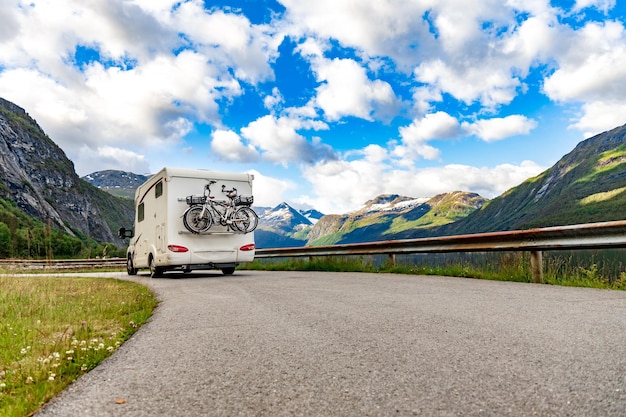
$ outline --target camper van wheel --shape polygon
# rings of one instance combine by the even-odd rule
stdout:
[[[129,255],[127,258],[126,269],[127,267],[127,274],[130,275],[136,275],[138,271],[134,266],[133,264],[132,257]]]
[[[226,267],[221,269],[224,275],[232,275],[235,271],[235,267]]]
[[[154,259],[151,255],[149,261],[150,276],[153,278],[162,276],[162,269],[156,266]]]

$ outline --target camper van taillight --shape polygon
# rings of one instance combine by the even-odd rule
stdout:
[[[241,247],[240,248],[241,251],[251,251],[255,249],[255,244],[248,244]]]
[[[173,252],[179,253],[184,252],[188,252],[189,249],[186,247],[178,245],[168,245],[168,249]]]

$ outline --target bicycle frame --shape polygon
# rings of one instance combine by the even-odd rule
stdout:
[[[219,201],[212,200],[210,195],[206,201],[201,212],[201,217],[207,216],[207,213],[213,217],[213,221],[219,220],[219,224],[225,226],[229,224],[229,218],[235,210],[235,208],[232,204],[225,200]],[[220,209],[223,208],[223,211]]]

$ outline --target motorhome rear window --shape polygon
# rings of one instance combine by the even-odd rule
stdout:
[[[137,211],[137,218],[138,222],[140,222],[144,220],[145,212],[144,203],[142,203],[138,206]]]
[[[160,197],[163,193],[163,185],[162,181],[161,181],[157,183],[155,187],[155,198],[156,198]]]

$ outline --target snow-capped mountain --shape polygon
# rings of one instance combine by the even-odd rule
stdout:
[[[97,171],[82,177],[82,179],[103,190],[115,195],[130,198],[134,198],[134,193],[137,187],[146,181],[151,175],[143,175],[117,170],[105,170],[103,171]]]
[[[389,195],[381,195],[367,202],[357,210],[343,215],[326,215],[307,233],[307,245],[330,245],[340,243],[352,243],[416,237],[429,228],[450,223],[467,216],[481,207],[486,200],[477,194],[464,192],[452,192],[425,199],[401,196],[395,194]]]
[[[310,209],[308,210],[300,210],[300,213],[305,217],[313,224],[314,224],[324,216],[324,214],[314,209]]]
[[[315,210],[311,210],[302,212],[294,208],[287,203],[284,202],[273,208],[259,207],[254,207],[254,209],[260,217],[259,225],[255,232],[255,241],[258,248],[305,246],[307,233],[313,225],[323,214]]]
[[[261,224],[270,227],[288,232],[290,232],[296,229],[313,225],[313,223],[299,211],[295,209],[285,202],[283,202],[277,206],[261,214],[257,211],[260,217]]]
[[[380,195],[373,199],[368,201],[362,206],[347,214],[365,214],[375,212],[384,212],[388,213],[399,212],[405,212],[423,204],[431,198],[417,198],[402,196],[395,194],[383,194],[385,195]]]

